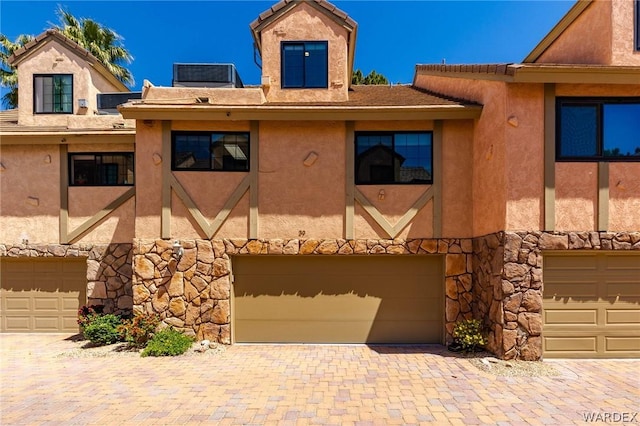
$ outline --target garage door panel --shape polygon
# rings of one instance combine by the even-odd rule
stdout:
[[[629,282],[615,282],[607,281],[606,286],[606,296],[611,298],[619,296],[622,297],[629,297],[640,298],[640,280],[637,281]]]
[[[548,325],[561,324],[597,324],[597,309],[586,310],[584,309],[578,310],[560,310],[546,309],[544,316],[544,323]]]
[[[7,292],[3,292],[2,296],[3,296],[5,308],[3,308],[7,311],[12,311],[16,312],[21,311],[31,311],[31,299],[28,297],[10,297]]]
[[[27,331],[48,332],[78,332],[77,311],[86,301],[86,262],[83,258],[73,259],[2,259],[0,283],[2,287],[2,332],[23,332]]]
[[[597,346],[597,339],[595,336],[575,337],[554,337],[548,336],[544,339],[545,345],[545,353],[547,354],[555,352],[577,352],[595,354]]]
[[[640,337],[615,337],[606,337],[605,342],[606,352],[627,352],[640,351]]]
[[[640,324],[640,309],[630,309],[626,310],[620,309],[610,309],[606,311],[606,320],[607,324],[628,324],[632,325],[636,324]]]
[[[640,356],[640,286],[640,256],[636,253],[622,253],[603,252],[586,256],[579,254],[545,254],[543,277],[544,283],[543,306],[543,335],[544,357],[592,357],[596,358],[617,357],[636,357]],[[552,265],[552,269],[547,269],[548,265]]]
[[[353,256],[291,257],[263,256],[234,258],[232,263],[234,278],[233,328],[236,342],[399,343],[440,343],[442,334],[443,304],[441,257],[422,257],[410,259],[395,257],[378,258]]]
[[[32,328],[32,318],[28,316],[5,316],[3,319],[3,331],[13,331],[17,332],[30,331]]]

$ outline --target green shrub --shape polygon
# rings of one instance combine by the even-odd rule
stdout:
[[[157,332],[149,341],[146,348],[142,351],[141,356],[174,356],[183,354],[191,347],[194,340],[181,332],[169,327]]]
[[[77,322],[80,327],[80,331],[84,331],[85,327],[91,322],[98,316],[103,314],[105,306],[103,305],[83,305],[78,311],[78,318]]]
[[[92,342],[92,343],[102,345],[111,344],[121,340],[121,334],[118,329],[122,322],[121,318],[112,314],[107,314],[103,315],[97,315],[84,327],[84,337]]]
[[[123,336],[124,340],[132,346],[140,348],[145,346],[155,332],[160,322],[160,317],[154,313],[138,313],[130,320],[124,321],[119,329]]]
[[[458,343],[462,351],[467,352],[472,352],[487,344],[487,340],[482,333],[482,324],[480,320],[474,319],[470,320],[466,319],[458,322],[455,325],[452,333],[456,343]]]

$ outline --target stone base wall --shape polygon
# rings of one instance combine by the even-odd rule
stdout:
[[[447,341],[451,340],[450,334],[456,321],[462,318],[470,318],[472,314],[472,243],[470,239],[358,240],[329,239],[253,240],[217,239],[213,240],[181,240],[184,254],[179,258],[173,254],[172,242],[164,240],[139,241],[134,244],[134,256],[133,298],[134,312],[157,312],[164,322],[200,339],[208,339],[227,344],[231,343],[230,316],[230,256],[241,255],[417,255],[439,254],[445,257],[445,312]]]
[[[538,360],[542,358],[543,260],[543,251],[559,250],[640,250],[640,232],[556,232],[525,231],[521,232],[502,232],[477,238],[473,242],[474,251],[473,274],[474,316],[483,320],[489,332],[489,349],[497,355],[505,359]]]
[[[132,244],[127,243],[104,245],[80,244],[63,245],[59,244],[28,244],[8,245],[0,244],[0,257],[25,258],[49,257],[66,258],[87,258],[87,304],[100,304],[105,305],[105,312],[126,315],[130,315],[133,309],[132,286]]]

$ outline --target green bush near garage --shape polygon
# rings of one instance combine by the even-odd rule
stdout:
[[[171,327],[168,327],[154,334],[152,338],[148,342],[146,348],[142,351],[141,356],[175,356],[183,354],[191,347],[194,339]]]

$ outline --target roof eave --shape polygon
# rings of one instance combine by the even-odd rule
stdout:
[[[119,110],[125,119],[151,120],[207,120],[240,121],[258,120],[271,121],[296,121],[300,120],[323,121],[380,120],[434,120],[457,119],[472,119],[479,118],[482,110],[482,106],[448,105],[418,106],[400,106],[392,107],[386,106],[350,107],[250,106],[245,107],[233,106],[168,105],[123,104]]]
[[[594,0],[578,0],[576,3],[552,29],[525,58],[522,62],[525,63],[535,63],[542,55],[560,36],[584,11],[592,2]]]

